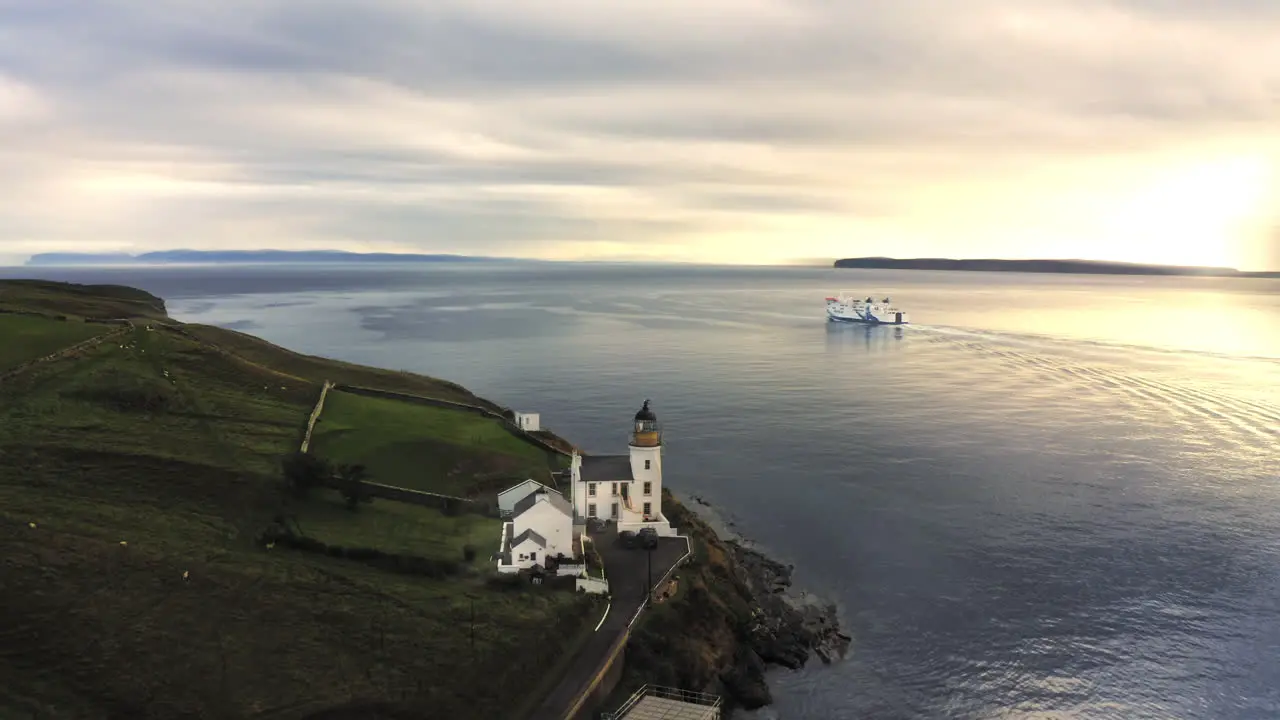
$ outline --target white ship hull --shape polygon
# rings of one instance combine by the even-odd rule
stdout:
[[[827,298],[827,314],[829,322],[842,322],[869,325],[902,325],[909,324],[907,313],[899,308],[890,305],[888,301],[878,302],[857,299],[842,294],[841,296]]]

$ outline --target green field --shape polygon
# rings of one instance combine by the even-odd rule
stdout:
[[[106,342],[77,357],[35,366],[0,386],[0,718],[221,717],[305,718],[311,713],[348,707],[325,717],[507,717],[504,708],[524,702],[545,668],[599,612],[587,599],[543,590],[503,591],[486,584],[486,561],[499,536],[495,522],[474,516],[451,517],[378,499],[353,514],[320,495],[302,506],[285,504],[279,478],[279,459],[296,447],[321,386],[298,368],[322,372],[321,363],[260,343],[250,359],[166,327],[133,330],[120,342]],[[394,574],[348,560],[258,545],[257,534],[281,511],[296,512],[300,526],[326,542],[459,558],[462,544],[477,540],[477,571],[442,580]],[[397,374],[338,365],[334,372],[394,378]],[[420,377],[401,391],[418,391],[439,381]],[[71,301],[81,311],[89,300],[80,292]],[[476,619],[473,655],[470,620],[473,605]],[[45,305],[59,309],[46,287]]]
[[[471,513],[447,516],[437,509],[378,499],[361,506],[357,512],[348,511],[337,491],[324,490],[296,508],[297,521],[304,533],[327,544],[348,547],[374,548],[385,552],[454,560],[462,560],[464,546],[470,545],[477,550],[476,565],[487,569],[489,556],[498,550],[502,525],[501,521]]]
[[[331,391],[313,434],[313,452],[336,463],[364,464],[375,482],[431,492],[470,497],[494,498],[497,492],[528,476],[549,483],[549,471],[560,458],[515,436],[497,420],[469,412],[423,405],[403,401]]]
[[[4,371],[112,330],[113,326],[71,320],[67,321],[32,315],[0,314],[0,373]]]

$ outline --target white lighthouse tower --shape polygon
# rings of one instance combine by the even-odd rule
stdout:
[[[628,456],[574,456],[571,466],[573,481],[573,505],[578,517],[614,522],[618,531],[637,531],[649,527],[662,536],[674,536],[676,532],[662,512],[662,431],[649,400],[645,400],[641,409],[636,413],[630,435]]]

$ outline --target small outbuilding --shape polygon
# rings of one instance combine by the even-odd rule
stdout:
[[[497,505],[501,515],[508,516],[514,512],[516,504],[530,495],[540,490],[555,492],[553,488],[532,479],[528,479],[504,490],[497,495]]]
[[[573,538],[573,514],[571,504],[563,496],[551,489],[545,487],[528,494],[514,506],[510,522],[504,523],[501,547],[497,555],[498,571],[503,572],[514,572],[539,565],[545,566],[547,558],[562,555],[570,558],[574,557]]]

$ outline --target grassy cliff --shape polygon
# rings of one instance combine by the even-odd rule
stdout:
[[[288,499],[281,489],[280,458],[295,449],[325,380],[497,407],[452,383],[292,353],[241,333],[170,321],[159,298],[127,288],[0,280],[0,362],[21,369],[0,379],[0,718],[152,718],[186,716],[224,718],[507,717],[536,690],[540,669],[549,665],[599,614],[588,601],[563,592],[499,589],[488,582],[488,556],[499,540],[496,521],[379,501],[351,513],[323,491],[304,500]],[[412,554],[458,565],[446,578],[382,571],[338,553],[320,554],[263,545],[256,538],[285,511],[311,537],[328,545]],[[460,447],[458,438],[423,426],[423,436],[463,456],[489,453],[484,444]],[[93,337],[106,338],[51,361],[25,364]],[[132,327],[84,321],[133,317]],[[473,561],[463,552],[492,536]]]
[[[147,292],[130,287],[113,285],[83,285],[31,279],[0,281],[0,311],[23,311],[95,319],[127,318],[131,317],[160,319],[167,317],[163,300]]]

